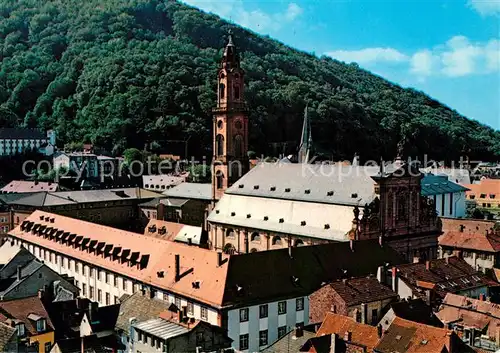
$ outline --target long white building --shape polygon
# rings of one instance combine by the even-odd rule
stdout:
[[[56,143],[56,134],[54,130],[50,130],[45,134],[40,130],[35,129],[13,128],[0,128],[0,156],[5,156],[19,154],[23,152],[33,150],[38,151],[46,155],[53,155]]]
[[[329,244],[231,256],[193,246],[172,242],[155,237],[128,232],[40,211],[36,211],[8,235],[8,240],[23,246],[57,272],[75,277],[82,296],[98,301],[102,305],[116,303],[123,294],[130,294],[140,290],[150,291],[153,296],[170,302],[181,308],[185,306],[189,316],[226,328],[234,342],[233,347],[241,351],[255,352],[271,344],[298,325],[307,325],[309,321],[309,295],[326,281],[345,276],[363,276],[376,273],[378,267],[386,263],[397,264],[402,260],[390,246],[381,246],[377,240]]]

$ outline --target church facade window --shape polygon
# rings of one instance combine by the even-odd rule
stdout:
[[[234,156],[237,157],[242,157],[243,155],[243,137],[240,135],[236,135],[234,139]]]
[[[235,237],[235,233],[233,229],[231,228],[230,228],[226,230],[226,237],[229,238],[233,238]]]
[[[281,237],[277,236],[274,236],[272,240],[272,245],[282,245],[282,242]]]
[[[407,219],[408,213],[408,197],[406,193],[402,193],[398,195],[397,206],[397,219],[399,220],[403,220]]]
[[[217,189],[222,189],[224,184],[224,176],[222,172],[221,172],[217,174],[216,179],[216,185]]]
[[[220,134],[218,134],[216,138],[216,156],[223,156],[224,154],[224,136]]]
[[[259,233],[255,232],[253,233],[252,233],[251,237],[251,241],[254,242],[260,242],[261,238]]]
[[[220,83],[219,86],[219,99],[225,99],[225,85],[224,83]]]
[[[231,255],[235,254],[236,250],[234,246],[230,243],[228,243],[224,246],[223,251],[224,253],[230,255]]]
[[[233,88],[234,94],[234,99],[239,100],[240,98],[240,87],[237,85],[236,84]]]

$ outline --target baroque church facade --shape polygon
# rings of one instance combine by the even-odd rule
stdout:
[[[235,254],[333,242],[350,242],[354,252],[357,240],[377,238],[395,248],[408,260],[436,258],[438,237],[441,233],[439,222],[432,201],[422,195],[422,174],[410,165],[401,163],[386,164],[381,162],[379,166],[309,164],[312,145],[311,128],[306,108],[297,164],[286,160],[275,163],[260,163],[249,171],[247,158],[248,144],[248,111],[244,98],[244,72],[241,68],[239,56],[231,36],[225,48],[218,74],[218,93],[217,106],[213,109],[214,148],[212,182],[214,206],[208,217],[209,231],[209,248]]]

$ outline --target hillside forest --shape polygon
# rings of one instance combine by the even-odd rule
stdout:
[[[59,145],[67,143],[91,143],[116,155],[131,147],[167,153],[181,142],[181,149],[194,156],[211,155],[212,127],[211,111],[216,101],[216,73],[229,28],[241,55],[247,83],[246,98],[250,108],[250,149],[258,154],[294,153],[299,141],[304,109],[308,103],[315,153],[326,158],[349,159],[358,151],[362,159],[394,158],[399,142],[406,156],[427,156],[439,160],[456,160],[466,153],[471,159],[496,160],[500,159],[500,132],[465,117],[421,92],[403,88],[352,64],[295,50],[266,36],[262,36],[175,1],[158,0],[0,0],[0,126],[23,126],[57,130]]]

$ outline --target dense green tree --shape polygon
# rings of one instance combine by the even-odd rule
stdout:
[[[500,158],[500,133],[465,117],[418,91],[402,88],[353,64],[346,64],[327,57],[319,57],[292,49],[278,42],[229,24],[219,18],[174,1],[160,0],[0,0],[0,126],[23,126],[56,129],[61,144],[74,141],[89,142],[115,154],[121,154],[127,148],[153,147],[153,153],[169,152],[168,140],[189,141],[189,155],[211,156],[211,109],[215,102],[216,71],[228,29],[232,28],[243,59],[247,82],[246,97],[250,107],[250,148],[259,155],[294,152],[298,144],[304,107],[309,104],[316,153],[326,158],[351,159],[356,151],[364,159],[393,158],[399,141],[404,143],[405,154],[415,157],[425,155],[440,160],[456,160],[465,152],[471,159],[492,160]]]

